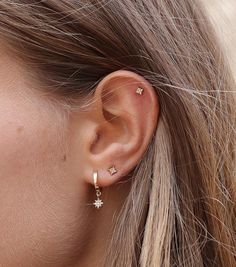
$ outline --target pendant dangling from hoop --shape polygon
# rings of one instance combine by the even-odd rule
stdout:
[[[93,178],[96,194],[97,198],[94,202],[93,205],[98,209],[102,207],[103,206],[103,202],[100,198],[101,194],[101,191],[98,185],[97,184],[98,176],[98,172],[96,171],[94,172],[93,173]]]

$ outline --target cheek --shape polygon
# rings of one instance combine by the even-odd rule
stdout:
[[[78,240],[85,238],[86,233],[80,226],[84,209],[83,202],[87,193],[78,179],[78,174],[74,175],[71,169],[69,156],[65,162],[65,155],[67,151],[66,141],[68,138],[63,130],[67,128],[66,122],[61,116],[61,112],[36,93],[30,90],[31,86],[26,86],[22,73],[15,71],[14,64],[6,64],[7,60],[2,66],[9,65],[9,70],[5,71],[0,67],[0,230],[0,266],[23,267],[53,266],[49,262],[56,262],[55,266],[60,267],[66,257],[78,249]],[[37,263],[45,257],[48,261],[48,265],[44,263]],[[70,239],[71,244],[66,243],[64,248],[63,244]],[[0,60],[3,58],[0,50]]]
[[[56,124],[53,115],[44,111],[42,106],[41,108],[39,104],[24,101],[20,98],[14,98],[14,100],[8,101],[0,100],[0,126],[1,130],[0,135],[0,167],[1,171],[0,176],[0,183],[4,182],[6,179],[8,184],[11,177],[14,177],[14,181],[17,182],[16,177],[21,176],[27,177],[31,176],[38,162],[44,162],[44,166],[46,167],[45,163],[50,161],[46,161],[53,152],[55,156],[56,148],[55,144],[56,140],[56,133],[54,129],[51,125]]]
[[[1,96],[0,101],[0,200],[0,246],[6,250],[0,250],[0,260],[11,256],[7,253],[16,250],[14,253],[15,258],[20,255],[20,251],[28,251],[34,240],[41,238],[39,232],[47,225],[45,217],[49,208],[54,209],[54,205],[56,190],[55,186],[60,178],[63,174],[63,167],[62,160],[63,156],[62,149],[58,144],[60,141],[57,132],[61,130],[57,126],[59,122],[58,114],[54,110],[49,108],[44,104],[27,100],[20,97],[9,98]]]
[[[0,212],[2,215],[0,218],[0,228],[4,224],[6,227],[14,221],[13,218],[18,218],[25,215],[30,216],[34,210],[32,206],[36,204],[36,196],[42,187],[43,177],[45,182],[47,176],[51,176],[55,169],[50,167],[56,165],[60,156],[60,152],[56,144],[57,140],[55,127],[57,119],[47,106],[38,101],[32,99],[30,100],[21,96],[16,95],[13,97],[2,96],[0,99],[0,179]]]
[[[83,205],[83,201],[86,195],[86,191],[79,182],[77,177],[72,176],[69,160],[65,161],[66,145],[66,136],[62,130],[66,127],[59,111],[45,103],[17,97],[0,97],[0,217],[0,266],[21,266],[23,261],[25,266],[48,266],[44,263],[40,264],[38,262],[45,257],[56,263],[55,266],[61,266],[64,259],[71,257],[71,251],[78,250],[78,241],[85,239],[86,232],[82,227]],[[70,239],[70,244],[62,245]]]

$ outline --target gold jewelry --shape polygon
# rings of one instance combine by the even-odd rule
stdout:
[[[107,170],[109,171],[111,175],[115,175],[113,174],[117,173],[117,171],[114,165],[112,166]]]
[[[97,184],[97,180],[98,172],[96,171],[94,172],[93,173],[93,177],[95,189],[97,198],[94,202],[93,205],[98,209],[102,207],[103,203],[103,202],[100,198],[101,195],[101,191],[98,185]]]
[[[136,93],[142,95],[144,90],[143,88],[139,87],[136,89]]]

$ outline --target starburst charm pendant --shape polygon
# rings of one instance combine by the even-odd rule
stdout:
[[[94,206],[98,209],[102,207],[103,203],[103,201],[99,198],[95,200],[93,204],[94,204]]]
[[[97,183],[97,172],[94,172],[93,176],[95,188],[97,198],[94,202],[93,205],[98,209],[102,207],[103,206],[103,202],[100,198],[101,194],[101,191]]]

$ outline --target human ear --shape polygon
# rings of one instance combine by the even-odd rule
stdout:
[[[78,119],[78,128],[79,142],[74,146],[75,158],[78,150],[78,172],[82,176],[86,183],[93,183],[92,175],[94,171],[98,171],[98,185],[103,187],[111,185],[115,183],[130,172],[139,162],[154,134],[158,122],[159,110],[158,99],[155,90],[149,82],[142,76],[134,72],[125,70],[118,70],[107,75],[100,81],[96,88],[88,111]],[[112,174],[108,169],[114,166],[117,171]]]

